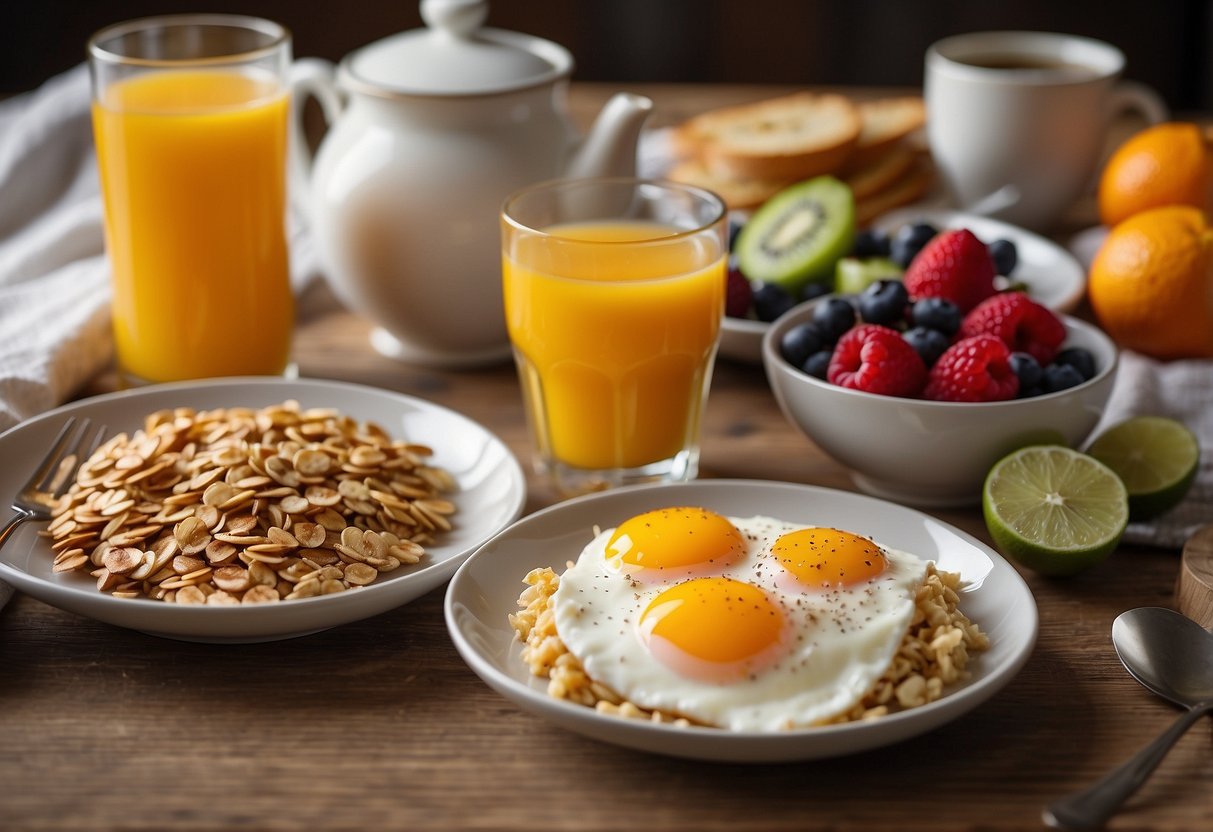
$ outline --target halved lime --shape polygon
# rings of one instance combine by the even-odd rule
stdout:
[[[1128,492],[1131,520],[1141,520],[1157,516],[1177,505],[1188,492],[1198,472],[1201,450],[1196,436],[1181,422],[1166,417],[1140,416],[1123,421],[1100,434],[1089,447],[1087,452],[1111,468],[1123,481]]]
[[[1033,570],[1046,575],[1072,575],[1103,561],[1117,547],[1128,521],[1128,497],[1124,484],[1110,468],[1091,456],[1063,446],[1027,446],[1011,453],[992,466],[983,486],[983,512],[988,530],[1002,553]]]

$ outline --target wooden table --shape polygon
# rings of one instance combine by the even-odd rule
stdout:
[[[1040,607],[1040,640],[1027,666],[1001,693],[969,714],[927,735],[883,749],[828,761],[772,766],[706,764],[645,755],[571,735],[519,710],[484,685],[457,656],[442,622],[442,589],[379,617],[300,639],[248,646],[215,646],[165,640],[79,618],[19,594],[0,615],[0,829],[406,829],[711,830],[790,829],[1012,830],[1041,828],[1040,809],[1046,801],[1089,783],[1153,738],[1177,713],[1131,680],[1114,655],[1109,636],[1112,618],[1135,605],[1171,605],[1179,552],[1123,547],[1109,562],[1073,580],[1052,580],[1025,574]],[[372,384],[439,402],[487,425],[524,460],[530,450],[514,369],[507,365],[477,371],[445,372],[401,365],[376,354],[368,345],[369,324],[327,299],[299,326],[296,355],[302,375]],[[784,421],[759,368],[719,361],[703,428],[703,476],[783,480],[852,489],[848,474]],[[1205,719],[1177,747],[1109,829],[1213,830],[1213,726]],[[653,88],[661,120],[672,120],[717,102],[763,96],[767,89]],[[989,541],[977,511],[939,511],[938,517]],[[532,477],[527,511],[551,504],[554,495]],[[607,90],[577,88],[576,105],[591,107]],[[82,392],[98,392],[112,385],[107,375]]]

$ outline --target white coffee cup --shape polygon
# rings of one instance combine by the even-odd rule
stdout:
[[[1038,230],[1050,230],[1093,182],[1113,117],[1134,110],[1151,124],[1167,119],[1167,106],[1154,91],[1139,83],[1119,80],[1126,62],[1121,50],[1097,40],[1064,34],[1020,31],[992,31],[958,35],[934,43],[926,52],[925,87],[928,141],[939,173],[957,208],[983,213]]]

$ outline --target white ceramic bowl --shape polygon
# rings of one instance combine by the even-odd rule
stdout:
[[[1099,329],[1073,317],[1061,316],[1067,331],[1066,345],[1084,347],[1093,354],[1098,371],[1094,378],[1074,388],[1031,398],[989,403],[952,403],[877,395],[840,387],[807,375],[783,359],[779,347],[783,334],[798,324],[810,320],[818,299],[795,307],[771,325],[763,341],[763,361],[770,385],[785,416],[831,457],[850,469],[857,487],[868,493],[906,504],[937,507],[969,505],[979,502],[984,479],[992,464],[1015,448],[1032,442],[1061,440],[1078,448],[1100,420],[1111,392],[1118,365],[1118,352],[1112,341]]]

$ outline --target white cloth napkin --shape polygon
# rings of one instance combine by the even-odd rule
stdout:
[[[0,431],[56,405],[107,363],[112,351],[108,320],[109,274],[104,255],[103,216],[91,139],[87,68],[80,66],[49,81],[33,93],[0,102]]]
[[[1126,541],[1139,544],[1180,549],[1191,535],[1204,525],[1213,523],[1213,360],[1195,360],[1161,362],[1125,350],[1121,355],[1118,377],[1107,409],[1093,436],[1102,430],[1130,417],[1142,415],[1167,415],[1182,422],[1197,435],[1202,449],[1200,465],[1195,482],[1183,502],[1167,513],[1148,522],[1130,523],[1123,537]]]
[[[89,76],[83,64],[47,81],[34,91],[0,102],[0,432],[64,402],[71,394],[109,363],[113,351],[109,317],[109,268],[104,254],[103,213],[91,131]],[[312,284],[319,273],[311,241],[299,219],[292,214],[290,225],[292,283],[299,293]],[[0,607],[12,591],[0,581]]]

